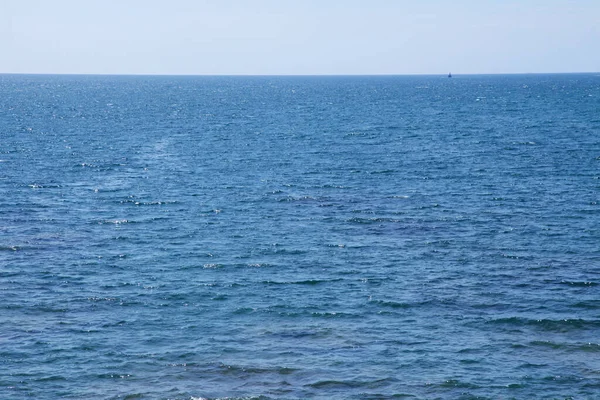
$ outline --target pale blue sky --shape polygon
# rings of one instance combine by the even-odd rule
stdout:
[[[87,0],[0,0],[0,73],[191,74],[438,74],[552,72],[600,72],[600,0],[412,0]]]

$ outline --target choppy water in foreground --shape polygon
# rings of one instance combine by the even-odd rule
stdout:
[[[600,74],[422,77],[133,77],[0,75],[0,399],[189,399],[193,398],[306,399],[451,399],[598,398],[600,388]]]

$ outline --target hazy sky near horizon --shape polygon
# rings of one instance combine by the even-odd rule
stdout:
[[[592,0],[245,0],[0,0],[0,73],[175,74],[422,74],[455,73],[600,72],[600,0]]]

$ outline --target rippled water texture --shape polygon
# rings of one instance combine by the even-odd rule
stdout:
[[[0,75],[0,398],[5,399],[182,399],[203,398],[300,399],[453,399],[598,398],[600,385],[600,74],[423,77],[133,77]]]

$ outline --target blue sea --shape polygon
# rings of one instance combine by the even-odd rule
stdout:
[[[0,399],[283,399],[600,399],[600,74],[527,75],[277,77],[0,75]]]

